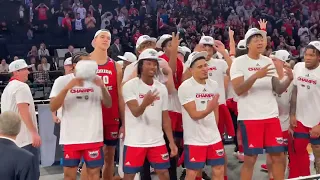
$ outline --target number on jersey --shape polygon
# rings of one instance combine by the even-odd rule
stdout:
[[[109,84],[109,77],[107,76],[98,76],[103,80],[104,84]]]

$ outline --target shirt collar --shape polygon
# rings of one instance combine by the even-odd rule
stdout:
[[[15,143],[16,145],[16,141],[13,139],[8,137],[0,136],[0,140],[2,137],[2,139],[6,139],[11,141]]]

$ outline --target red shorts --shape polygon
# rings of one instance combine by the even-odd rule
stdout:
[[[226,104],[229,109],[230,110],[236,115],[238,115],[237,104],[237,102],[233,100],[233,98],[229,99],[226,101]]]
[[[309,142],[313,145],[320,145],[320,138],[318,137],[314,138],[310,137],[310,131],[312,128],[307,127],[302,124],[298,119],[297,121],[297,127],[294,128],[294,139],[306,139],[311,141]]]
[[[182,119],[182,115],[181,113],[169,111],[169,115],[171,120],[171,124],[174,137],[177,138],[183,138],[183,128]]]
[[[118,141],[118,135],[119,129],[119,125],[105,125],[103,129],[104,133],[104,144],[107,146],[116,146],[116,145]]]
[[[187,169],[192,169],[196,170],[204,168],[206,164],[210,166],[213,166],[224,165],[225,161],[224,158],[225,154],[223,144],[221,141],[215,144],[205,146],[191,145],[185,145],[184,148],[185,157],[184,160],[184,164]]]
[[[123,157],[124,161],[123,162],[123,169],[124,173],[129,174],[134,174],[141,171],[146,158],[150,163],[151,166],[155,169],[167,169],[170,167],[169,156],[167,149],[165,145],[161,145],[163,146],[149,147],[138,147],[124,146]]]
[[[68,167],[77,167],[79,164],[82,158],[85,162],[87,166],[88,167],[93,168],[98,167],[102,167],[104,164],[104,156],[102,148],[103,144],[102,142],[100,143],[92,143],[82,144],[68,145],[64,145],[64,153],[63,166]]]
[[[235,136],[235,132],[231,115],[230,114],[228,107],[224,104],[220,104],[219,107],[219,116],[218,127],[221,137],[225,131],[226,129],[227,134],[230,136]]]
[[[257,120],[240,120],[239,123],[244,151],[244,155],[252,155],[263,154],[263,149],[265,149],[267,153],[272,153],[285,152],[284,143],[280,122],[279,118],[269,118],[271,119]]]

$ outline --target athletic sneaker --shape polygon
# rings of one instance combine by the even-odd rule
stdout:
[[[261,170],[266,171],[268,171],[267,165],[266,164],[262,164],[261,166]]]
[[[202,179],[205,180],[211,180],[211,178],[207,175],[205,171],[202,171]]]
[[[180,180],[185,180],[186,174],[186,169],[183,169],[182,173],[179,179]]]
[[[78,166],[77,173],[81,174],[82,168],[83,167],[79,167]]]
[[[240,153],[239,151],[235,152],[232,154],[238,159],[239,163],[243,163],[244,161],[244,153]]]

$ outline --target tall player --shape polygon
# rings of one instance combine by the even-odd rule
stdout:
[[[283,167],[284,151],[282,132],[279,119],[277,118],[279,114],[276,99],[273,94],[274,91],[278,94],[282,94],[288,87],[292,80],[291,76],[282,81],[279,80],[277,75],[274,71],[274,66],[271,59],[262,55],[265,48],[264,45],[264,38],[267,32],[253,28],[248,30],[245,35],[245,39],[248,50],[248,54],[239,57],[235,59],[231,67],[230,74],[233,86],[236,93],[239,97],[238,102],[238,121],[239,121],[245,156],[243,165],[241,171],[241,179],[243,180],[252,179],[253,170],[258,154],[262,154],[264,148],[268,154],[269,152],[272,162],[272,173],[275,180],[284,180],[284,165]],[[286,68],[286,73],[292,73],[291,69]]]
[[[290,114],[289,116],[290,108],[290,103],[293,86],[292,82],[287,90],[281,94],[279,94],[273,93],[276,98],[278,105],[279,114],[279,118],[281,126],[283,138],[283,143],[285,146],[285,150],[288,151],[288,139],[289,135],[288,131],[290,122]],[[270,56],[271,57],[273,61],[280,81],[281,81],[286,79],[285,74],[284,67],[286,62],[290,60],[290,53],[285,50],[277,50],[279,51],[272,52]],[[261,165],[261,168],[268,171],[269,177],[270,179],[274,179],[271,171],[272,165],[272,161],[269,155],[267,153],[266,166],[265,164]],[[287,166],[286,159],[284,160],[284,164],[285,168]]]
[[[136,173],[140,171],[143,165],[145,158],[147,158],[151,165],[155,170],[160,180],[170,180],[168,169],[170,165],[169,160],[169,156],[163,136],[163,131],[164,131],[169,141],[169,147],[171,150],[171,157],[175,156],[178,150],[174,142],[168,111],[168,95],[166,87],[154,78],[159,71],[159,67],[157,51],[153,49],[146,49],[140,54],[137,66],[138,72],[138,77],[130,80],[123,85],[123,94],[126,105],[125,107],[126,127],[126,137],[124,141],[125,146],[124,149],[124,180],[133,180]]]
[[[103,140],[102,117],[101,102],[107,107],[111,107],[111,97],[100,78],[96,77],[97,64],[90,60],[81,60],[81,57],[75,58],[75,55],[73,58],[73,63],[76,68],[74,73],[62,76],[55,80],[50,96],[50,107],[52,112],[62,108],[60,144],[64,145],[64,159],[63,163],[64,169],[64,179],[69,180],[76,180],[77,172],[77,167],[83,157],[87,167],[86,170],[88,175],[88,179],[92,179],[96,180],[100,179],[100,170],[103,165],[103,151],[102,153]],[[91,74],[90,79],[85,80],[79,76],[84,77]]]
[[[319,86],[320,78],[320,68],[319,64],[320,56],[320,41],[312,41],[307,47],[304,56],[304,62],[297,63],[294,68],[294,84],[291,101],[290,118],[291,127],[294,131],[293,136],[294,139],[291,143],[289,140],[289,153],[290,163],[289,178],[291,178],[310,175],[310,163],[308,153],[306,149],[309,142],[311,143],[314,156],[315,156],[315,165],[316,173],[319,174],[320,172],[320,124],[319,126],[320,120],[320,84]]]
[[[186,179],[189,180],[200,180],[203,178],[198,176],[199,172],[204,168],[205,164],[212,166],[212,179],[224,180],[224,153],[223,144],[217,126],[219,110],[219,101],[218,103],[219,96],[218,83],[208,78],[208,65],[206,61],[207,52],[192,52],[188,59],[189,65],[192,75],[193,76],[183,82],[178,91],[180,101],[182,105],[182,113],[184,132],[185,167],[187,168]]]
[[[120,134],[124,134],[124,128],[125,123],[123,114],[124,110],[124,105],[121,90],[122,74],[122,70],[121,65],[116,62],[107,56],[107,51],[110,45],[111,39],[111,33],[107,30],[98,30],[95,34],[92,44],[94,50],[91,54],[91,59],[96,61],[98,65],[98,71],[97,73],[102,79],[112,98],[112,108],[107,108],[102,105],[102,110],[104,123],[104,153],[105,161],[103,171],[103,179],[108,180],[113,178],[114,170],[114,161],[115,149],[118,139],[118,131]],[[122,125],[119,131],[119,119],[123,120],[122,121]]]

